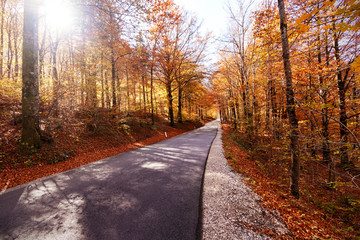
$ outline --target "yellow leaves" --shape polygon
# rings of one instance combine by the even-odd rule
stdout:
[[[355,72],[358,73],[360,72],[360,56],[358,56],[354,61],[352,64],[352,66]]]
[[[349,31],[353,28],[352,27],[350,24],[344,23],[340,23],[337,25],[337,29],[335,30],[343,32],[348,31]]]
[[[319,13],[320,9],[316,8],[311,12],[310,13],[306,13],[300,16],[301,17],[297,19],[296,22],[297,25],[301,25],[300,24],[309,20]]]
[[[298,32],[300,33],[304,33],[308,31],[310,28],[311,27],[305,24],[299,24],[298,28]]]
[[[301,17],[296,20],[296,25],[299,25],[310,18],[310,16],[311,18],[313,14],[311,13],[306,13],[308,14],[303,14]]]

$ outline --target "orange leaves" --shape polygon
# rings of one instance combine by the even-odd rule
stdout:
[[[353,67],[355,72],[360,73],[360,56],[358,56],[354,61],[352,64],[352,68]]]
[[[277,239],[331,239],[350,239],[355,232],[350,231],[346,225],[336,219],[338,216],[330,215],[325,214],[327,213],[310,202],[319,200],[305,199],[296,200],[287,192],[287,180],[279,178],[283,170],[282,169],[289,164],[284,160],[276,160],[257,156],[257,152],[246,147],[240,149],[235,142],[246,142],[246,138],[240,141],[241,133],[231,130],[228,125],[223,125],[224,132],[222,138],[226,156],[230,165],[236,170],[244,176],[246,183],[252,186],[258,195],[262,197],[261,204],[264,208],[280,214],[279,218],[283,221],[291,232],[293,236],[278,236],[271,232],[265,230],[261,232]],[[260,149],[265,147],[259,142],[266,142],[265,137],[260,137],[252,146],[253,149]],[[312,194],[316,195],[314,188],[318,187],[307,183],[307,187]],[[275,158],[279,158],[282,150],[278,148]],[[338,230],[339,228],[346,229],[347,232],[342,232]],[[273,167],[270,163],[274,161],[278,162]],[[246,226],[252,229],[258,231],[258,229],[253,229],[252,226]],[[272,172],[277,169],[279,172]]]
[[[167,23],[171,23],[173,24],[180,21],[181,19],[181,14],[179,8],[174,2],[173,0],[156,0],[152,2],[151,7],[151,11],[148,12],[148,19],[154,23],[158,25],[164,24]]]
[[[301,15],[301,17],[297,19],[296,20],[296,24],[298,25],[308,20],[313,16],[313,12],[318,9],[315,9],[312,13],[308,13]]]

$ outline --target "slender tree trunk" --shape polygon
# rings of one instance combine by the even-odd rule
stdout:
[[[86,79],[86,69],[85,71],[86,63],[84,57],[84,55],[83,54],[81,61],[81,70],[80,68],[81,76],[81,84],[80,82],[81,88],[80,90],[81,94],[81,105],[85,105],[85,87],[86,83],[85,85]]]
[[[23,81],[22,92],[22,116],[23,120],[22,127],[22,142],[27,145],[39,148],[41,146],[39,122],[39,93],[38,70],[38,10],[39,2],[36,0],[25,0],[24,7],[24,18],[23,41],[23,70],[22,77]]]
[[[259,117],[260,115],[258,112],[258,105],[256,95],[255,93],[257,92],[256,89],[255,80],[256,74],[256,70],[254,67],[253,72],[253,79],[254,79],[252,87],[252,94],[253,92],[252,101],[252,113],[254,117],[253,122],[253,126],[254,134],[256,134],[259,126],[260,121]]]
[[[102,53],[101,58],[101,71],[100,69],[101,73],[101,106],[104,110],[105,106],[105,82],[104,65],[104,57]]]
[[[246,118],[246,132],[250,138],[252,137],[253,133],[253,114],[251,105],[250,94],[250,85],[248,77],[245,78],[246,88],[245,92],[246,94],[246,107],[247,111]],[[244,71],[245,73],[245,70]]]
[[[127,111],[130,112],[130,88],[129,79],[128,68],[126,65],[126,76],[127,92]]]
[[[15,81],[19,80],[18,79],[19,73],[19,59],[18,48],[18,44],[19,32],[17,28],[14,38],[14,46],[15,60],[14,73]],[[18,25],[18,17],[16,14],[15,19],[15,24]]]
[[[52,64],[52,68],[53,88],[53,92],[54,96],[53,103],[53,115],[56,117],[60,116],[59,115],[59,97],[60,83],[58,75],[57,66],[57,57],[58,41],[56,41],[56,42],[52,44],[51,54]]]
[[[271,128],[270,123],[271,123],[270,118],[271,99],[270,94],[270,80],[268,77],[267,81],[266,98],[267,101],[266,102],[265,119],[265,129],[270,132]]]
[[[40,87],[43,83],[43,81],[45,77],[45,68],[44,64],[45,58],[45,43],[47,28],[45,27],[43,34],[42,40],[39,51],[39,75]]]
[[[236,102],[235,97],[234,98],[233,93],[231,89],[229,90],[230,96],[229,94],[231,101],[231,109],[232,117],[231,117],[233,124],[233,128],[236,130],[238,128],[237,124],[237,120],[236,105],[235,100]]]
[[[172,90],[171,83],[168,83],[166,86],[167,95],[168,105],[168,109],[170,124],[170,126],[174,126],[174,118],[173,105],[173,101]]]
[[[346,168],[349,164],[348,150],[347,143],[348,139],[347,128],[347,123],[346,100],[346,76],[342,77],[342,72],[340,68],[340,58],[339,39],[338,34],[334,31],[334,44],[335,58],[337,66],[337,74],[336,74],[338,85],[339,104],[340,112],[340,140],[341,144],[340,149],[340,156],[341,166]],[[333,24],[333,30],[336,30],[335,29],[335,21]]]
[[[150,92],[151,97],[150,95],[151,103],[151,117],[152,125],[156,124],[155,123],[154,112],[154,104],[153,93],[154,95],[153,90],[154,90],[153,83],[153,73],[154,67],[152,63],[150,73],[150,81],[151,87],[150,85],[151,90],[150,88],[151,94]]]
[[[322,103],[324,107],[322,109],[322,117],[321,121],[322,125],[322,136],[323,134],[322,148],[323,162],[328,163],[329,169],[329,174],[328,181],[331,186],[335,184],[336,179],[335,170],[335,160],[331,158],[330,152],[329,141],[329,130],[328,107],[327,108],[328,101],[328,90],[324,82],[324,77],[320,75],[319,78],[319,82],[321,90],[320,95],[322,99]],[[329,56],[328,43],[327,30],[325,33],[325,48],[326,66],[329,67]],[[319,30],[318,41],[319,42],[318,49],[318,62],[320,66],[322,61],[321,56],[321,36]]]
[[[83,10],[81,17],[82,20],[81,25],[81,31],[82,41],[80,41],[80,70],[81,76],[80,87],[81,105],[84,106],[85,106],[86,100],[85,91],[86,93],[86,82],[87,82],[86,78],[87,76],[86,71],[87,65],[85,55],[85,49],[86,37],[85,37],[87,34],[85,30],[86,30],[87,23],[86,22],[87,17],[84,11]]]
[[[271,86],[271,81],[272,77],[271,75],[270,58],[270,45],[267,45],[267,59],[266,63],[267,71],[266,77],[267,75],[267,81],[266,98],[267,102],[266,100],[265,120],[265,128],[269,133],[271,130],[271,129],[270,122],[271,124],[270,115],[270,111],[272,104],[271,102],[272,100],[270,92]],[[268,16],[267,18],[266,25],[268,29],[270,25],[270,20]],[[268,9],[270,9],[270,5],[269,1],[267,1],[265,2],[267,10]]]
[[[286,16],[284,0],[278,0],[278,4],[280,20],[280,25],[282,44],[284,69],[285,73],[286,85],[287,109],[288,116],[290,125],[290,147],[292,164],[291,169],[291,194],[296,198],[300,197],[299,187],[300,179],[300,161],[298,147],[298,122],[296,114],[294,94],[292,83],[292,78],[290,58],[290,54],[288,38]]]
[[[116,68],[116,63],[114,55],[115,54],[113,49],[112,48],[111,65],[112,81],[111,80],[112,92],[112,103],[113,107],[116,107],[117,103],[116,92],[116,83],[115,85],[116,79],[116,71],[115,66]]]
[[[0,77],[4,76],[3,75],[3,60],[4,52],[3,54],[4,46],[4,24],[5,10],[6,0],[1,0],[1,10],[0,15],[1,13],[0,33]]]
[[[92,62],[89,67],[91,69],[88,77],[87,92],[87,101],[88,99],[87,105],[88,107],[93,108],[95,109],[97,106],[97,95],[96,76],[96,72],[94,68],[95,66],[93,65],[95,60],[91,60]]]
[[[148,111],[147,110],[146,105],[146,95],[145,84],[146,86],[145,79],[146,81],[145,75],[142,75],[142,92],[143,98],[144,112]]]
[[[120,79],[118,75],[116,75],[116,85],[117,93],[120,93],[121,83]],[[121,108],[121,103],[122,99],[121,98],[121,94],[116,94],[117,96],[117,106],[116,110],[117,108],[120,112],[122,110],[120,110]]]
[[[140,83],[139,85],[139,91],[138,89],[139,97],[139,102],[138,107],[139,105],[139,111],[142,111],[143,110],[142,105],[142,95],[141,97],[142,93],[142,87]],[[136,94],[136,87],[134,88],[135,89],[134,94]],[[137,106],[137,104],[134,105]],[[135,85],[136,86],[136,83]]]
[[[179,85],[178,92],[178,122],[181,123],[183,122],[182,115],[182,89]]]
[[[69,51],[70,63],[71,75],[70,79],[72,86],[71,90],[70,91],[71,96],[70,99],[70,111],[73,113],[74,110],[76,105],[77,99],[76,100],[77,92],[77,84],[75,80],[75,61],[74,54],[73,41],[71,37],[69,40]]]
[[[328,125],[328,118],[327,97],[327,89],[325,89],[323,80],[324,80],[323,76],[319,75],[319,83],[321,87],[321,91],[320,94],[324,106],[322,110],[322,133],[323,137],[322,148],[323,161],[326,163],[330,163],[330,153],[328,141],[329,136]],[[318,62],[320,66],[322,62],[321,53],[321,42],[320,33],[319,31],[318,42],[319,42],[318,49]],[[328,56],[326,53],[326,63],[328,66]],[[326,52],[328,51],[326,45]],[[324,41],[326,42],[327,37]]]
[[[11,74],[13,58],[12,43],[11,39],[12,37],[12,29],[10,29],[12,28],[8,29],[8,50],[7,57],[8,55],[7,70],[7,78],[9,79],[11,78]],[[11,25],[10,23],[9,25]],[[11,20],[10,21],[11,23]]]
[[[111,108],[111,102],[110,98],[111,99],[109,91],[109,86],[108,75],[106,71],[105,73],[105,98],[106,108],[109,109]]]

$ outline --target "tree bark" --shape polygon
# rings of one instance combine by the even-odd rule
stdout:
[[[4,22],[5,8],[6,0],[1,0],[1,15],[0,32],[0,77],[4,76],[3,75],[3,61],[4,39]]]
[[[174,121],[173,104],[173,98],[172,93],[171,84],[167,84],[166,87],[168,103],[168,109],[170,124],[170,126],[174,126]]]
[[[278,5],[280,20],[280,25],[281,35],[283,54],[283,59],[285,75],[286,85],[287,111],[288,116],[290,125],[290,147],[292,164],[291,169],[291,193],[294,197],[298,199],[300,195],[299,191],[300,173],[300,161],[298,147],[298,122],[296,114],[294,94],[292,83],[292,78],[290,58],[288,36],[287,29],[286,14],[285,9],[284,0],[278,0]]]
[[[339,105],[340,115],[340,140],[341,144],[340,151],[340,157],[341,165],[342,167],[346,167],[350,164],[348,154],[348,150],[347,143],[348,139],[347,130],[347,123],[346,100],[346,79],[347,73],[343,78],[342,73],[342,72],[340,68],[340,55],[339,42],[339,38],[336,32],[334,31],[334,44],[335,58],[337,66],[337,74],[336,74],[338,86]],[[333,24],[333,29],[335,30],[335,21]]]
[[[142,76],[142,87],[143,103],[144,107],[143,108],[144,112],[147,112],[146,103],[146,91],[145,87],[146,83],[146,78],[144,74]]]
[[[15,61],[14,72],[15,82],[19,81],[18,80],[19,72],[19,58],[18,49],[19,35],[19,31],[17,28],[14,38],[14,45]],[[18,17],[16,14],[15,19],[15,24],[18,25]]]
[[[52,69],[53,87],[53,92],[54,96],[53,101],[53,115],[56,117],[60,116],[59,115],[59,97],[60,83],[58,75],[57,66],[57,53],[59,41],[57,39],[56,42],[52,43],[51,52]]]
[[[38,68],[38,8],[39,4],[38,0],[25,0],[24,7],[24,18],[23,41],[23,67],[22,80],[23,84],[22,89],[22,115],[23,119],[22,128],[22,142],[29,146],[33,146],[37,148],[41,146],[39,122],[39,91]]]
[[[12,36],[12,32],[13,32],[11,28],[9,28],[8,31],[8,51],[7,55],[8,59],[7,64],[7,78],[9,79],[11,78],[11,74],[13,58],[12,41],[11,42]],[[11,20],[9,20],[9,25],[11,25]]]
[[[115,53],[113,48],[112,47],[111,65],[112,81],[111,80],[112,92],[112,104],[114,108],[117,106],[116,89],[115,83],[116,79],[116,71],[115,67],[116,67]]]
[[[154,90],[153,83],[153,75],[154,67],[152,63],[150,73],[150,89],[151,93],[150,91],[151,111],[151,117],[152,125],[156,124],[155,123],[154,111],[154,107],[153,90]]]
[[[181,123],[183,122],[182,113],[182,90],[181,86],[179,86],[178,91],[178,122]]]
[[[105,109],[105,82],[104,65],[104,56],[102,53],[101,58],[101,70],[100,68],[101,76],[101,108]]]
[[[332,159],[329,144],[329,124],[328,109],[327,105],[328,101],[328,88],[324,89],[321,87],[323,92],[321,92],[321,97],[323,100],[324,107],[322,110],[322,134],[324,139],[323,142],[322,150],[323,154],[323,161],[327,162],[329,165],[329,173],[328,182],[332,187],[335,183],[336,179],[335,168],[335,159]],[[326,29],[325,36],[325,48],[326,66],[329,67],[329,60],[330,62],[329,56],[328,37],[327,35],[328,33]],[[321,63],[320,34],[319,32],[319,41],[318,58],[318,62]],[[324,77],[320,76],[320,83],[323,87],[323,78]]]

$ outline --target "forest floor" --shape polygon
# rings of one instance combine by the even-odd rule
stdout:
[[[238,172],[243,176],[246,182],[261,198],[261,204],[266,210],[279,212],[283,221],[288,229],[292,232],[292,236],[282,236],[283,239],[291,238],[300,239],[360,239],[360,191],[350,180],[345,178],[345,173],[342,175],[338,173],[337,183],[336,188],[330,189],[326,186],[327,173],[326,168],[322,169],[319,164],[313,161],[304,161],[302,167],[301,192],[301,196],[299,200],[294,199],[289,192],[289,169],[290,163],[287,159],[287,149],[280,145],[275,146],[271,146],[266,137],[252,136],[252,140],[248,139],[242,134],[233,130],[229,125],[223,124],[224,133],[222,138],[226,157],[229,164]],[[272,237],[278,238],[273,232],[257,229],[262,233]]]
[[[152,125],[150,118],[138,115],[124,117],[120,119],[94,122],[84,127],[83,124],[60,124],[53,121],[51,131],[46,131],[45,140],[41,149],[33,149],[22,146],[21,141],[21,127],[7,120],[0,121],[1,130],[0,135],[0,191],[43,177],[75,168],[102,159],[124,152],[161,141],[194,129],[203,126],[203,123],[199,121],[186,121],[181,124],[177,123],[174,127],[170,127],[168,121],[160,118],[156,119],[155,125]]]

